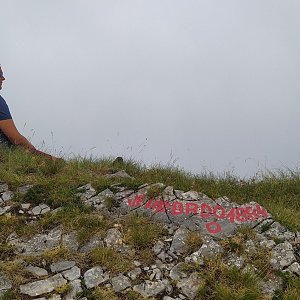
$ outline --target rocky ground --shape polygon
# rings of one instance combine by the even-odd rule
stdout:
[[[20,294],[24,295],[24,299],[88,299],[75,294],[80,292],[101,286],[113,289],[120,297],[128,291],[134,291],[146,298],[169,300],[196,299],[198,287],[203,283],[203,278],[195,271],[187,272],[183,267],[184,263],[195,264],[202,267],[206,258],[214,258],[223,253],[222,260],[229,266],[235,266],[242,272],[251,271],[259,278],[261,293],[270,299],[276,290],[282,287],[282,279],[273,272],[262,278],[260,272],[249,259],[254,252],[266,249],[271,253],[270,260],[265,264],[275,270],[279,270],[300,276],[300,232],[292,232],[274,220],[269,213],[263,213],[244,218],[219,218],[211,211],[204,217],[199,214],[201,205],[206,204],[213,208],[218,206],[221,212],[223,207],[227,215],[232,209],[248,207],[253,213],[258,207],[255,202],[240,205],[225,197],[215,199],[211,199],[202,193],[194,191],[180,191],[160,183],[153,185],[141,185],[137,191],[115,184],[111,188],[97,193],[89,183],[78,188],[78,196],[85,205],[94,207],[99,214],[109,215],[116,223],[106,232],[105,238],[95,234],[85,245],[79,245],[74,231],[66,233],[58,226],[46,232],[37,234],[30,238],[19,236],[12,231],[7,238],[6,243],[14,246],[14,259],[22,263],[24,267],[32,276],[28,282],[17,287],[13,286],[13,282],[4,272],[0,272],[0,291],[2,295],[9,290],[17,288]],[[118,219],[131,211],[143,213],[149,216],[151,220],[162,225],[166,230],[166,234],[151,247],[156,258],[154,263],[147,265],[138,260],[133,260],[134,268],[127,272],[112,274],[109,269],[100,265],[95,265],[88,269],[81,268],[76,260],[60,260],[49,265],[43,260],[40,265],[27,263],[22,257],[37,256],[48,250],[63,246],[73,253],[85,254],[99,246],[111,248],[125,255],[138,250],[125,243]],[[46,215],[57,213],[61,208],[53,209],[43,202],[37,206],[30,203],[14,203],[14,193],[27,193],[31,186],[22,186],[11,192],[7,184],[3,183],[0,186],[0,216],[22,215],[28,217],[28,224],[33,224]],[[231,237],[235,237],[242,226],[252,228],[255,234],[244,241],[244,253],[226,251],[223,241]],[[202,245],[195,251],[188,254],[186,240],[190,231],[199,233],[202,239]],[[162,189],[161,195],[153,197],[152,203],[149,197],[143,197],[153,186]],[[61,296],[59,288],[67,284],[71,287],[68,293]],[[112,204],[108,212],[106,199],[110,199]],[[123,172],[120,176],[129,176]],[[219,232],[212,232],[218,227]],[[208,224],[214,224],[211,228]]]

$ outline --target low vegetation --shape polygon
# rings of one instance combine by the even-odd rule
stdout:
[[[80,255],[72,257],[83,270],[97,263],[116,273],[129,271],[133,266],[132,259],[138,259],[148,264],[155,263],[155,258],[152,249],[155,242],[167,234],[166,229],[160,225],[152,222],[144,215],[130,214],[124,218],[115,220],[95,212],[91,207],[84,206],[79,198],[77,188],[87,183],[91,183],[98,193],[114,184],[118,183],[135,191],[141,185],[161,182],[180,190],[193,190],[201,192],[212,198],[224,196],[240,204],[252,201],[258,202],[270,212],[275,220],[292,230],[300,230],[300,176],[299,171],[288,170],[269,173],[247,180],[242,180],[231,175],[222,177],[207,173],[195,175],[173,166],[154,165],[150,168],[132,160],[128,160],[119,165],[113,165],[113,158],[84,158],[80,157],[68,159],[64,162],[52,162],[30,154],[18,148],[8,149],[0,146],[0,183],[7,183],[15,195],[14,201],[18,203],[29,202],[35,204],[46,203],[53,209],[61,207],[56,213],[45,215],[34,224],[27,223],[25,216],[5,215],[0,216],[0,270],[13,280],[14,285],[26,282],[27,273],[20,264],[11,261],[15,258],[14,249],[5,242],[12,232],[29,237],[60,225],[64,233],[73,231],[77,231],[77,237],[81,245],[96,233],[104,237],[108,229],[113,227],[117,222],[125,243],[134,249],[134,257],[129,254],[126,257],[115,249],[100,247],[94,249],[86,256]],[[193,265],[185,266],[191,271],[199,272],[203,279],[203,284],[198,290],[197,300],[205,299],[212,300],[241,299],[258,300],[263,299],[259,292],[257,281],[258,277],[253,277],[251,272],[243,274],[235,268],[224,265],[219,259],[205,261],[205,266]],[[245,255],[244,242],[254,236],[252,230],[243,226],[235,237],[221,242],[226,252],[233,252]],[[300,279],[286,274],[280,274],[284,280],[284,290],[278,291],[275,300],[280,299],[286,300],[299,299]],[[246,257],[259,271],[261,277],[267,276],[270,266],[266,264],[270,255],[268,251],[260,249]],[[48,264],[63,258],[68,259],[72,255],[65,248],[58,248],[34,258],[24,257],[25,261],[38,264],[43,258]],[[119,299],[117,294],[111,290],[98,288],[81,292],[88,300],[107,299]],[[203,240],[199,234],[192,233],[188,236],[187,243],[190,254],[200,248]],[[103,175],[120,170],[121,168],[136,179],[107,179]],[[22,299],[18,292],[13,290],[5,293],[0,299]],[[139,293],[130,292],[122,295],[122,299],[129,300],[142,299]],[[105,204],[109,211],[118,206],[114,198],[106,197]],[[163,189],[156,187],[148,190],[148,197],[158,197]],[[27,184],[34,186],[26,194],[16,192],[17,187]],[[68,289],[67,285],[60,291],[63,295]],[[270,227],[267,223],[261,230],[265,231]]]

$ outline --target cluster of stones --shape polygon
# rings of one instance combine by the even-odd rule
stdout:
[[[155,263],[151,265],[145,265],[137,260],[133,261],[135,266],[131,271],[113,275],[105,267],[97,265],[83,272],[77,265],[75,261],[59,261],[47,267],[46,262],[40,266],[25,265],[26,269],[38,279],[18,287],[21,293],[39,300],[46,299],[44,295],[68,283],[71,289],[64,299],[76,299],[76,293],[99,286],[112,288],[116,293],[125,293],[131,290],[135,291],[146,297],[159,297],[165,300],[177,300],[192,299],[196,297],[197,289],[205,280],[195,272],[187,273],[182,269],[183,263],[197,263],[203,266],[205,258],[212,258],[225,251],[219,242],[226,237],[234,236],[241,223],[221,219],[223,231],[214,235],[207,232],[204,228],[205,222],[215,220],[214,215],[207,219],[201,219],[194,215],[186,216],[172,216],[168,211],[156,213],[152,210],[146,209],[143,205],[133,208],[128,205],[128,199],[134,199],[137,194],[147,194],[148,190],[154,187],[163,188],[161,196],[166,201],[180,201],[184,203],[194,201],[198,203],[219,204],[228,209],[241,206],[231,201],[226,197],[219,198],[214,200],[202,193],[191,191],[186,192],[174,189],[161,183],[151,185],[145,184],[139,187],[137,192],[116,184],[98,194],[91,184],[87,184],[78,188],[78,195],[85,204],[94,208],[104,214],[108,212],[104,202],[109,196],[118,204],[108,213],[118,216],[127,214],[131,211],[138,211],[146,214],[155,221],[160,221],[167,230],[168,234],[156,242],[152,249],[156,257]],[[41,255],[43,251],[63,246],[68,248],[74,253],[86,253],[97,247],[111,247],[123,254],[136,251],[133,247],[125,244],[120,229],[121,224],[117,224],[107,231],[105,239],[95,234],[88,243],[80,247],[76,239],[76,232],[62,233],[60,225],[46,233],[38,234],[29,239],[20,237],[14,232],[9,235],[6,242],[10,245],[14,245],[18,259],[22,261],[22,255]],[[270,262],[274,269],[292,273],[300,276],[300,252],[299,248],[300,232],[292,232],[277,222],[275,222],[269,213],[267,219],[260,219],[254,222],[242,223],[254,229],[256,237],[245,242],[245,251],[251,253],[262,247],[269,249],[272,255]],[[225,256],[224,262],[229,266],[234,265],[243,272],[251,270],[255,273],[259,271],[241,255],[230,253]],[[261,292],[272,297],[276,289],[280,288],[282,284],[279,276],[260,280]],[[188,255],[186,241],[189,231],[199,231],[203,239],[203,243],[197,251]],[[0,208],[7,214],[11,214],[7,204],[13,200],[13,192],[8,190],[7,184],[0,184]],[[30,208],[30,204],[24,202],[22,208],[31,216],[57,212],[44,204]],[[12,288],[10,280],[0,273],[0,294]],[[61,299],[61,295],[57,293],[48,298],[53,300]],[[26,192],[29,186],[19,188],[18,192]],[[142,283],[134,284],[135,279],[141,279]],[[263,230],[265,224],[269,224],[267,231]],[[256,205],[254,201],[246,205]]]
[[[30,203],[22,203],[20,204],[11,202],[15,194],[14,192],[10,191],[8,185],[6,184],[0,184],[0,216],[6,214],[6,213],[10,213],[17,209],[17,214],[21,215],[23,214],[27,214],[29,219],[36,219],[38,215],[39,216],[51,211],[50,207],[48,205],[44,204],[40,204],[36,206],[34,206]],[[33,186],[31,185],[26,185],[17,188],[16,192],[23,194],[24,194]]]

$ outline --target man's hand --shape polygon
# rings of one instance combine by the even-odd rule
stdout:
[[[55,157],[36,149],[26,138],[19,133],[12,119],[10,119],[6,120],[0,121],[0,127],[1,131],[5,134],[14,145],[18,145],[24,147],[26,151],[28,151],[41,156],[45,157],[51,161],[64,162],[64,160],[60,158]]]
[[[36,150],[35,153],[38,153],[36,154],[41,155],[52,161],[57,162],[63,162],[65,161],[61,158],[60,158],[53,156],[50,155],[38,150]]]

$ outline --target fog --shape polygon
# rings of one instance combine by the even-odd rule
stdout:
[[[300,1],[255,0],[243,1],[233,0],[217,1],[187,0],[85,1],[81,0],[5,1],[0,0],[0,32],[1,36],[0,59],[5,78],[1,94],[8,104],[18,130],[39,149],[58,156],[71,157],[78,155],[90,157],[112,157],[121,156],[139,161],[149,166],[153,164],[172,165],[194,173],[209,171],[219,174],[229,173],[243,177],[253,176],[259,171],[292,168],[299,168],[300,154],[299,124],[300,108]]]

